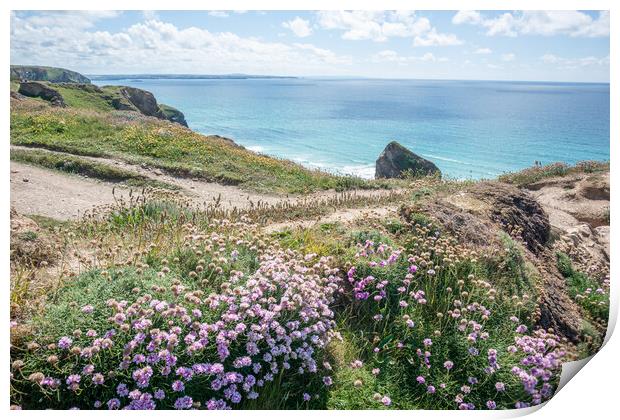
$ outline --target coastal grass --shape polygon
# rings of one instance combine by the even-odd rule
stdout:
[[[11,150],[10,155],[11,160],[18,162],[35,165],[41,167],[67,173],[75,174],[110,182],[120,182],[129,186],[140,187],[147,187],[160,188],[172,190],[179,190],[177,186],[167,183],[151,179],[131,171],[123,169],[116,168],[107,164],[96,162],[75,156],[55,154],[47,152],[43,150]]]
[[[580,173],[593,173],[609,171],[609,162],[589,161],[584,161],[571,165],[559,162],[541,166],[534,166],[521,171],[504,174],[498,177],[499,181],[508,183],[523,187],[527,186],[547,178],[558,177]]]
[[[305,193],[329,189],[340,190],[378,188],[389,188],[407,181],[375,180],[365,180],[355,177],[336,175],[317,170],[310,170],[290,161],[254,153],[217,136],[205,136],[173,123],[146,117],[134,112],[103,112],[101,104],[88,107],[81,104],[77,107],[57,108],[35,106],[28,100],[12,102],[11,121],[11,144],[44,148],[78,155],[115,157],[131,163],[147,165],[165,170],[180,176],[195,177],[228,185],[235,185],[261,192],[288,193]],[[78,105],[82,99],[77,93],[71,100]]]

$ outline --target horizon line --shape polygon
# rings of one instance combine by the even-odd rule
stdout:
[[[550,80],[520,79],[477,79],[473,78],[469,79],[441,78],[391,77],[369,76],[343,75],[308,75],[304,76],[282,75],[260,74],[238,73],[146,73],[105,73],[101,74],[91,73],[84,73],[85,76],[92,76],[96,77],[111,76],[115,77],[124,76],[190,76],[199,79],[203,76],[206,80],[209,76],[245,76],[251,78],[273,78],[316,79],[343,79],[366,80],[383,80],[406,81],[460,81],[483,82],[517,82],[540,83],[562,83],[585,84],[604,84],[609,85],[611,81],[572,81]]]

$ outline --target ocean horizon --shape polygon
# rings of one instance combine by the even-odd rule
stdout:
[[[375,160],[388,142],[396,140],[417,154],[434,162],[446,177],[461,179],[485,179],[532,166],[536,161],[546,164],[560,161],[571,164],[584,160],[609,160],[610,117],[609,83],[407,79],[389,79],[325,77],[271,78],[175,78],[171,75],[161,78],[151,75],[142,79],[128,74],[126,80],[115,76],[92,80],[97,85],[128,85],[151,91],[159,102],[174,106],[183,112],[190,128],[200,133],[226,136],[252,151],[292,160],[305,166],[330,172],[370,178],[374,176]]]

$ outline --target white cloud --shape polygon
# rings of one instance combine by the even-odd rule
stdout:
[[[610,62],[610,58],[609,55],[604,57],[598,57],[590,56],[578,58],[566,58],[548,53],[540,57],[540,58],[543,63],[556,65],[560,69],[575,69],[580,67],[599,66],[609,66]]]
[[[448,34],[438,33],[434,28],[422,36],[416,36],[414,39],[413,45],[417,47],[442,46],[454,46],[463,44],[463,41],[459,39],[456,35],[452,34]]]
[[[405,56],[399,55],[396,51],[392,50],[383,50],[371,56],[371,61],[377,63],[382,63],[387,62],[396,63],[400,65],[406,65],[415,62],[437,62],[435,61],[444,62],[449,60],[445,57],[437,57],[432,53],[428,52],[420,56]]]
[[[492,52],[493,51],[489,48],[479,48],[475,50],[474,49],[474,54],[483,55],[491,54]]]
[[[393,37],[406,38],[410,37],[414,38],[414,45],[424,46],[431,45],[457,45],[462,43],[455,35],[438,33],[427,18],[417,16],[414,11],[321,11],[317,14],[319,26],[325,29],[343,31],[342,38],[349,40],[372,40],[376,42],[383,42]]]
[[[565,35],[573,37],[609,37],[610,25],[610,16],[608,11],[600,11],[596,18],[579,11],[528,11],[509,13],[505,13],[493,18],[486,17],[478,12],[470,11],[460,11],[451,18],[454,24],[465,24],[478,25],[486,29],[486,34],[491,37],[496,35],[514,37],[519,34],[551,36],[558,35]]]
[[[515,60],[516,59],[516,55],[513,53],[507,53],[501,55],[501,60],[505,62],[510,62]]]
[[[298,37],[306,37],[312,34],[312,30],[310,26],[310,21],[306,20],[296,16],[293,20],[287,21],[282,23],[282,26],[289,29]]]
[[[452,23],[457,24],[479,24],[482,19],[480,13],[476,11],[466,10],[461,10],[454,15],[452,19]]]
[[[290,44],[279,42],[268,42],[252,37],[242,37],[230,32],[211,32],[207,29],[191,27],[181,29],[172,24],[156,20],[147,20],[116,32],[100,31],[91,28],[94,17],[90,19],[90,23],[81,22],[77,25],[75,15],[60,14],[52,18],[49,14],[31,16],[17,12],[11,14],[11,62],[15,64],[28,63],[65,67],[85,72],[143,72],[146,67],[150,73],[176,73],[187,72],[189,67],[193,73],[226,73],[231,72],[254,73],[272,73],[276,68],[280,73],[297,74],[301,72],[341,73],[353,62],[351,57],[337,54],[330,50],[316,47],[311,44]],[[32,62],[32,51],[37,51],[37,63]]]

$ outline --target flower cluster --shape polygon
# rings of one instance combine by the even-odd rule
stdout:
[[[99,332],[93,328],[86,334],[74,333],[73,337],[63,336],[49,347],[53,363],[30,378],[46,396],[58,391],[74,395],[94,393],[107,396],[104,401],[97,399],[93,405],[80,408],[137,409],[171,408],[184,409],[203,407],[210,409],[227,409],[258,398],[262,388],[289,376],[320,377],[321,352],[336,334],[332,304],[341,280],[330,264],[331,259],[271,248],[270,252],[257,254],[257,269],[249,274],[232,269],[228,279],[219,286],[220,291],[207,293],[200,289],[192,290],[172,278],[170,288],[155,286],[150,293],[138,294],[134,301],[109,299],[102,310],[108,312],[107,327]],[[86,318],[93,316],[92,307],[79,309]],[[311,396],[300,393],[299,400],[307,401]]]

